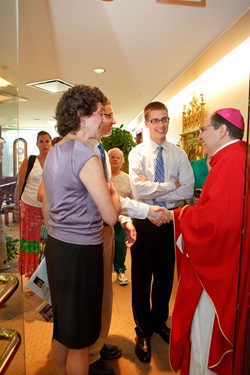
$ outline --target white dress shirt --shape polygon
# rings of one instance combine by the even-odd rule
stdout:
[[[121,211],[121,215],[119,216],[119,220],[122,224],[126,222],[132,218],[145,219],[147,216],[149,211],[149,207],[148,205],[131,199],[127,197],[125,198],[120,197]],[[95,152],[98,157],[100,161],[101,167],[102,165],[102,161],[100,153],[100,150],[98,149],[98,145],[100,142],[96,139],[89,139],[87,143],[88,146]],[[108,179],[110,182],[111,178],[111,168],[108,155],[106,151],[105,150],[106,156],[106,160]]]
[[[149,139],[133,148],[129,155],[129,174],[133,193],[138,201],[152,205],[154,199],[160,202],[166,202],[167,208],[171,209],[176,207],[186,199],[193,197],[194,187],[194,178],[193,171],[186,153],[179,147],[166,141],[162,144],[163,150],[162,154],[164,162],[165,183],[154,182],[155,178],[155,162],[157,155],[157,148],[159,145]],[[139,174],[143,174],[147,179],[146,183],[141,181],[138,176]],[[181,186],[177,189],[175,184],[178,180]]]

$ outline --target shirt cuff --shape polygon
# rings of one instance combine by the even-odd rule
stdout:
[[[121,215],[119,215],[118,220],[120,223],[122,225],[127,222],[132,222],[131,218],[127,216]]]
[[[149,205],[148,205],[144,203],[135,201],[128,198],[124,198],[120,197],[121,209],[121,214],[127,216],[131,218],[145,219],[147,217],[149,209]]]

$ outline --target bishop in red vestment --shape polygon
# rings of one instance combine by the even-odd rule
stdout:
[[[232,108],[226,108],[217,111],[206,119],[204,125],[200,130],[199,139],[206,145],[209,154],[213,155],[210,162],[211,168],[202,190],[198,204],[194,206],[186,206],[180,210],[174,210],[174,219],[176,236],[182,233],[183,249],[183,254],[177,249],[177,265],[179,276],[179,282],[172,319],[172,328],[170,346],[170,364],[174,371],[181,369],[181,375],[203,375],[202,369],[196,369],[195,374],[190,372],[190,362],[191,344],[190,335],[195,312],[199,304],[202,293],[206,293],[214,310],[214,318],[208,347],[207,364],[207,373],[222,375],[243,375],[243,360],[246,343],[247,317],[247,299],[250,292],[250,283],[247,274],[249,266],[250,252],[249,243],[243,250],[242,232],[244,213],[246,219],[249,215],[244,212],[247,192],[249,194],[249,184],[244,184],[249,175],[248,144],[243,141],[244,121],[240,111]],[[238,291],[238,282],[241,275],[245,281]],[[237,312],[238,310],[241,321],[236,323]]]

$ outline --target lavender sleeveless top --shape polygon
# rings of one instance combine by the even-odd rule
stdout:
[[[85,245],[92,245],[102,243],[102,229],[103,223],[99,212],[93,200],[79,177],[80,170],[91,157],[96,157],[93,151],[88,148],[85,144],[77,140],[69,140],[55,145],[50,151],[46,158],[43,172],[43,176],[48,204],[49,214],[49,228],[48,233],[53,237],[64,242]]]

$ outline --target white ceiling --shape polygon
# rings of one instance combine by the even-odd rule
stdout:
[[[151,101],[160,93],[203,53],[206,49],[250,7],[250,0],[206,0],[206,6],[174,5],[165,0],[117,0],[106,2],[98,0],[19,0],[19,95],[29,100],[20,103],[19,118],[19,128],[50,128],[48,121],[53,120],[56,104],[60,95],[47,93],[25,85],[28,83],[57,78],[72,84],[85,84],[97,86],[112,100],[117,123],[127,125],[138,115],[147,103]],[[95,74],[93,68],[102,67],[108,70],[103,74]],[[0,64],[7,64],[1,55]],[[0,0],[1,5],[11,0]]]

